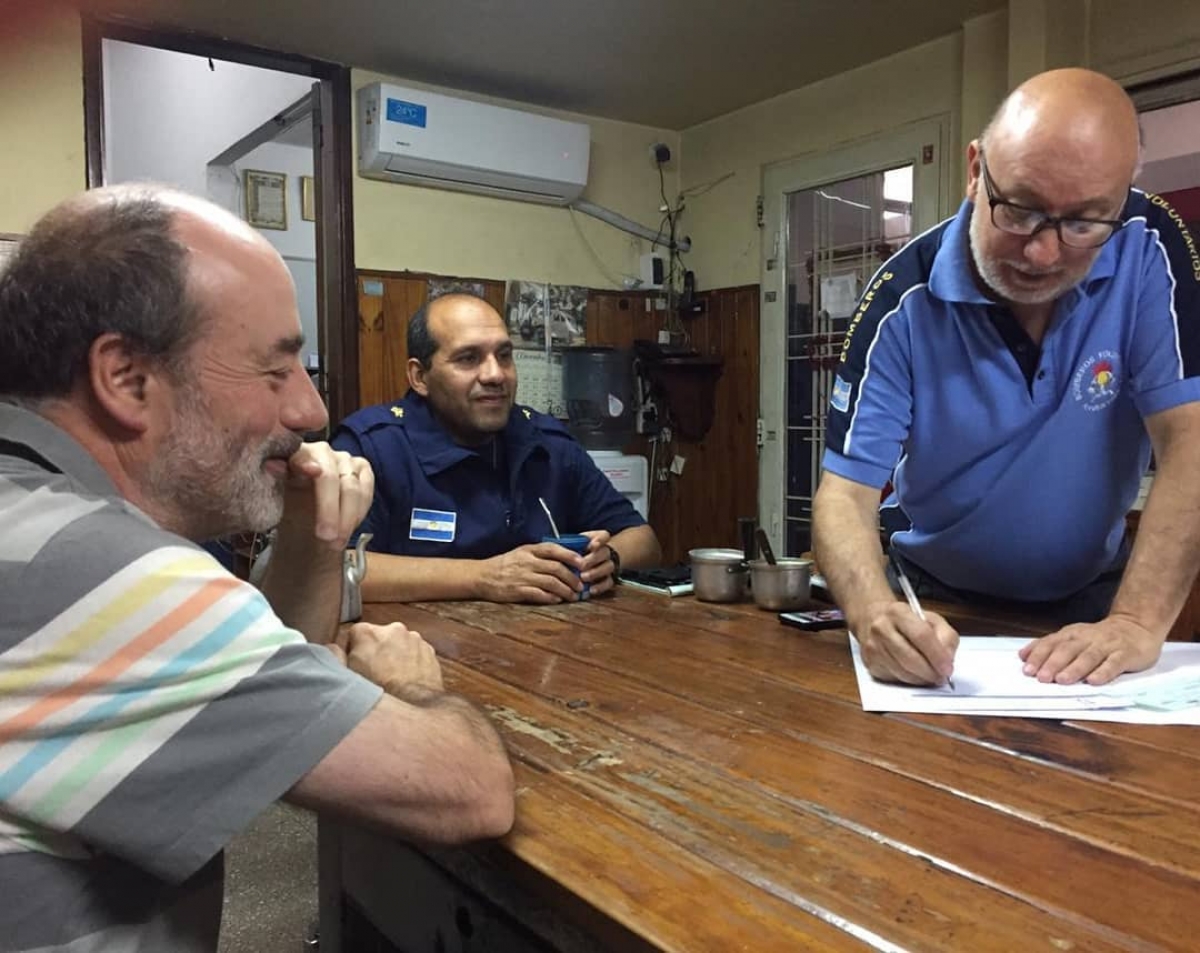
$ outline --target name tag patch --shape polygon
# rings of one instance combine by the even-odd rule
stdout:
[[[442,542],[453,542],[455,537],[457,513],[453,512],[414,508],[411,517],[409,539]]]

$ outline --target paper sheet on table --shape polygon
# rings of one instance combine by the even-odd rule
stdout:
[[[865,669],[857,640],[851,637],[851,646],[862,705],[868,711],[943,713],[1105,721],[1144,724],[1200,725],[1200,644],[1168,642],[1157,665],[1147,672],[1123,675],[1106,686],[1043,684],[1023,674],[1018,651],[1029,638],[962,636],[955,659],[954,689],[907,686],[878,682]]]

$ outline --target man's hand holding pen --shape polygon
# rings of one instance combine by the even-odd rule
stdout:
[[[868,606],[860,619],[852,620],[852,629],[861,646],[863,661],[872,675],[880,680],[922,685],[946,685],[953,688],[950,683],[959,634],[937,613],[923,611],[909,582],[906,593],[907,604],[893,599]],[[908,580],[898,566],[894,566],[903,591]]]

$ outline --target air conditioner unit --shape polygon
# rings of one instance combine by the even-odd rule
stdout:
[[[365,177],[563,206],[579,196],[587,182],[591,128],[583,124],[384,83],[374,83],[358,90],[359,173]]]

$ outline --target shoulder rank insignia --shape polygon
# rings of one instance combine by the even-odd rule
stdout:
[[[522,412],[525,418],[528,420],[532,418],[532,413],[530,409],[522,407]]]
[[[397,406],[392,406],[390,409],[394,417],[399,418],[404,418],[404,408]]]

